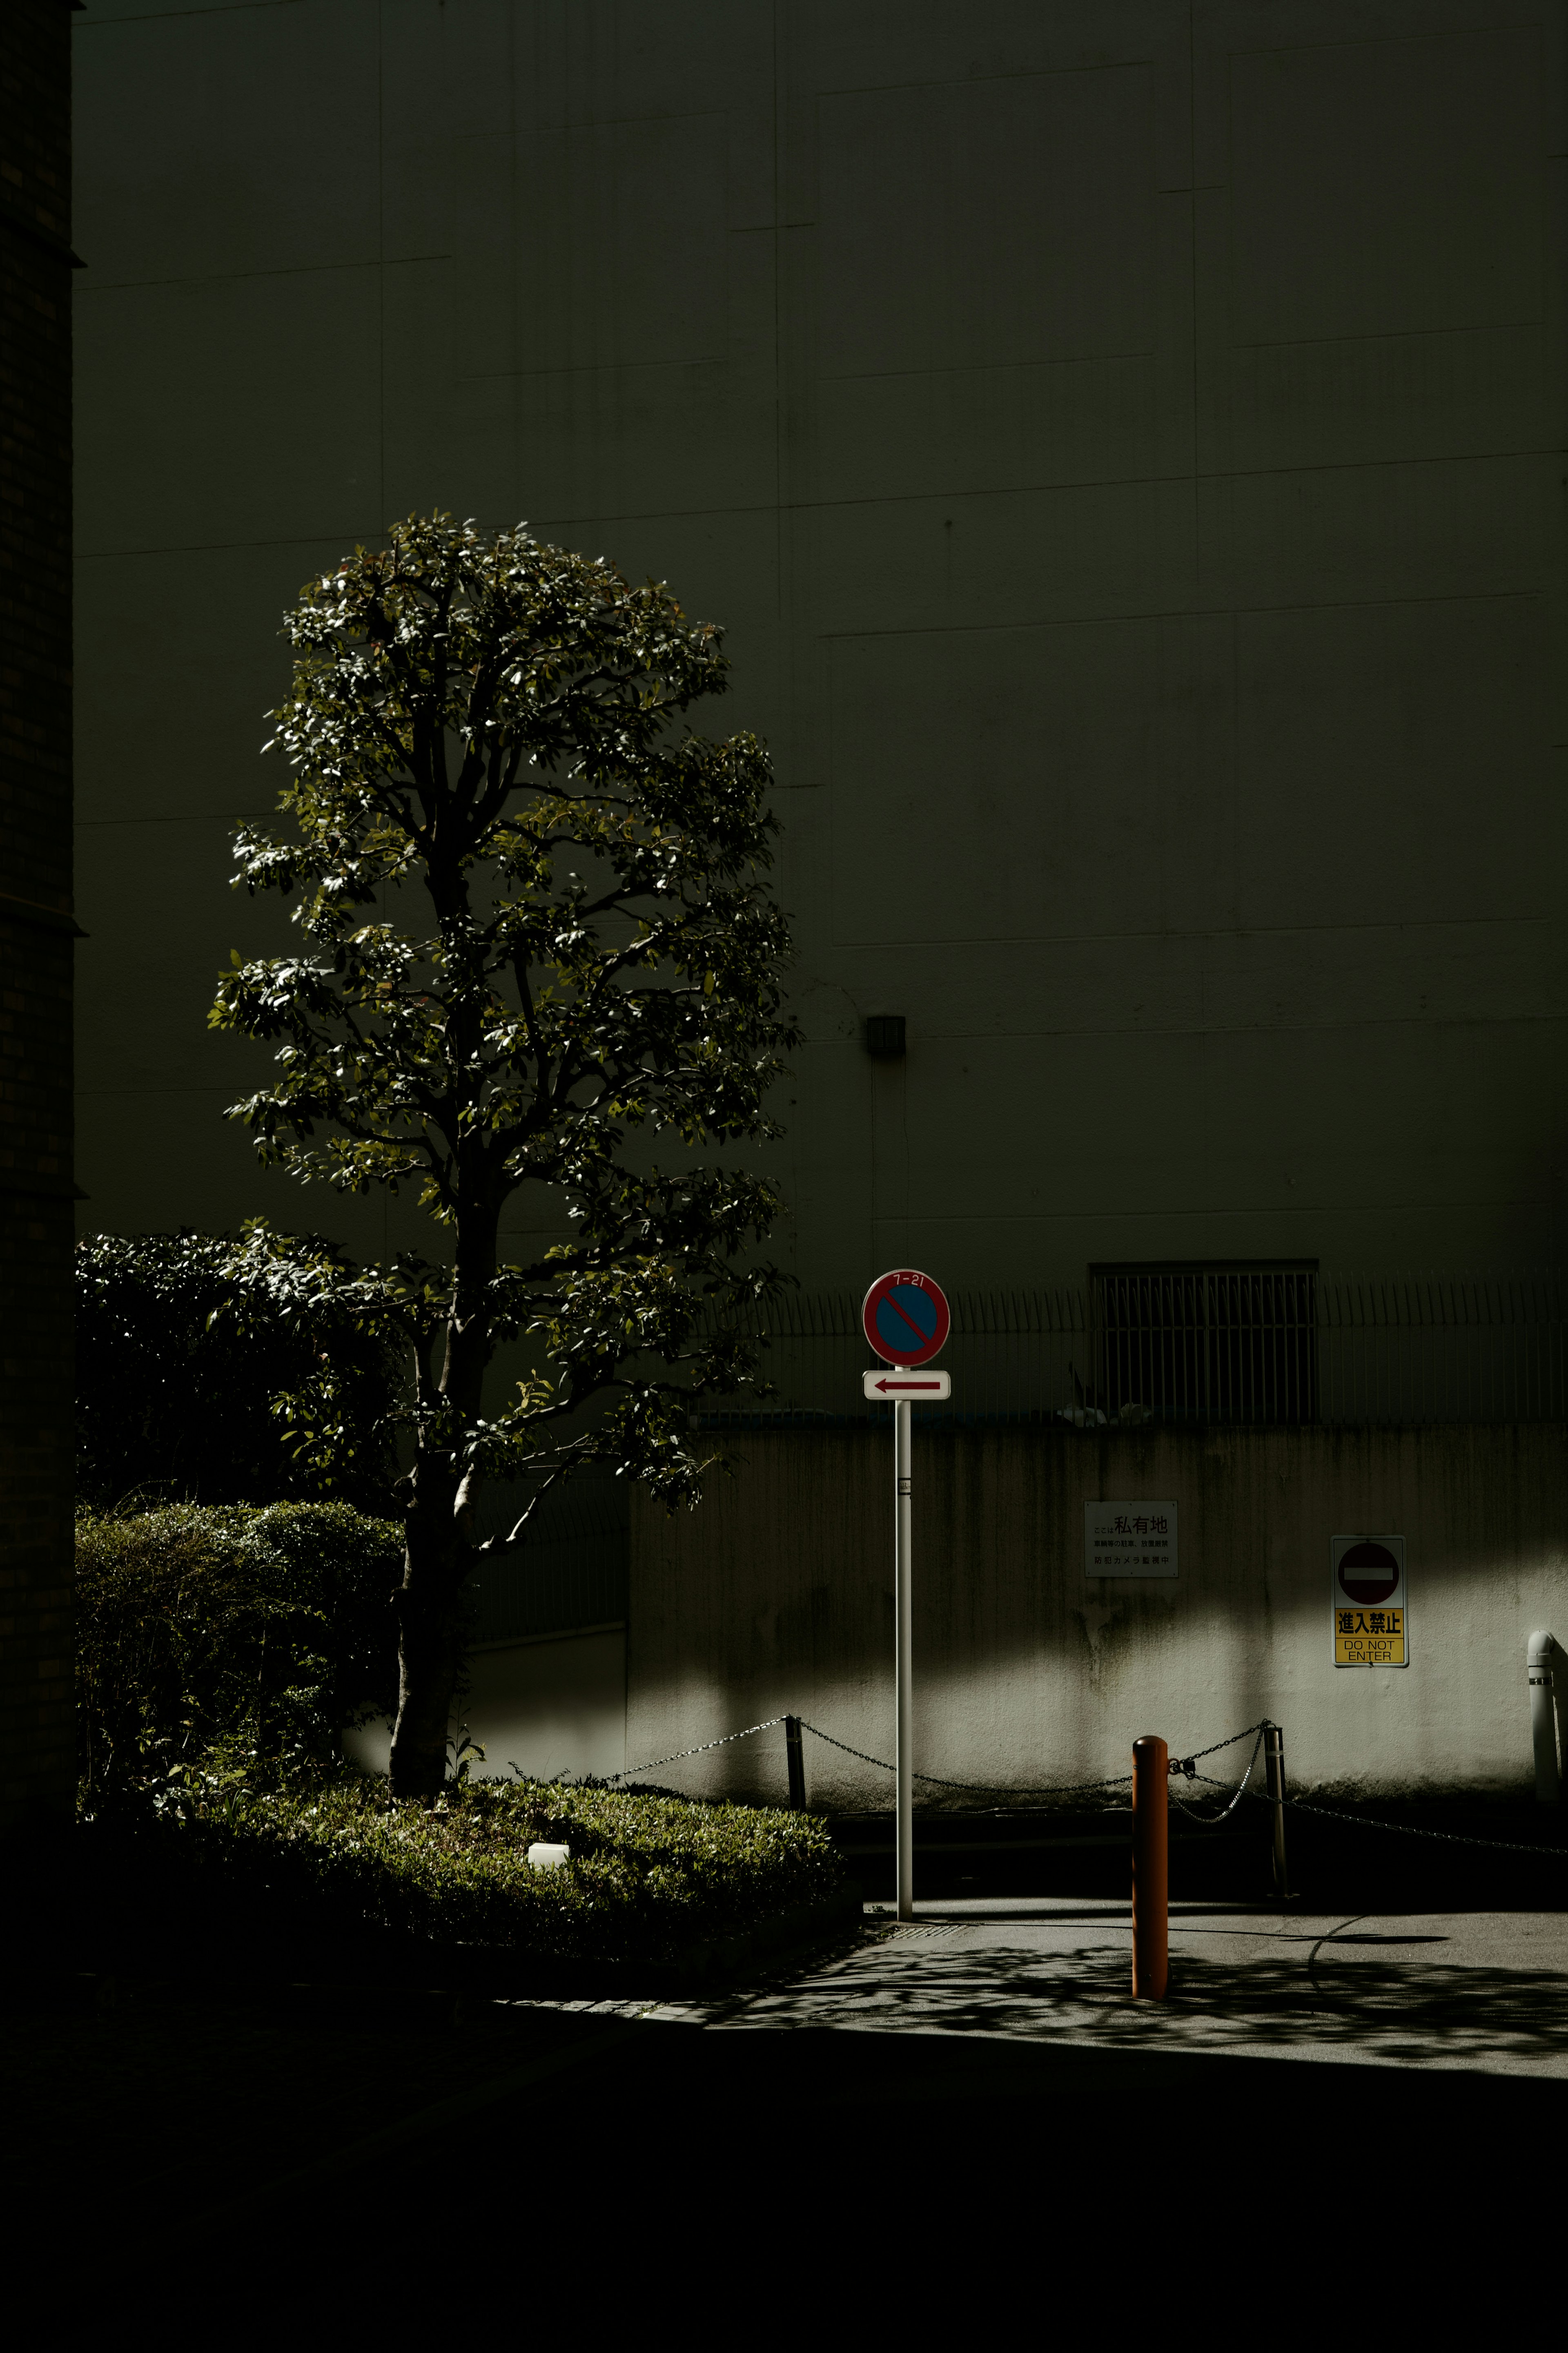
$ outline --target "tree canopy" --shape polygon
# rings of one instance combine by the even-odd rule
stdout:
[[[295,955],[235,961],[220,986],[213,1024],[278,1044],[271,1082],[234,1107],[265,1160],[349,1191],[412,1186],[439,1230],[438,1248],[361,1270],[277,1261],[279,1293],[334,1304],[406,1344],[409,1365],[402,1703],[394,1748],[395,1786],[427,1788],[441,1758],[458,1644],[456,1595],[475,1557],[470,1509],[479,1477],[531,1474],[534,1491],[584,1460],[606,1459],[671,1499],[693,1494],[704,1467],[689,1409],[700,1395],[734,1390],[756,1370],[749,1314],[779,1280],[754,1254],[781,1205],[754,1150],[779,1132],[765,1101],[798,1037],[781,1003],[788,930],[765,885],[774,832],[766,749],[749,732],[711,740],[685,722],[690,705],[726,685],[721,630],[689,621],[665,586],[632,586],[609,563],[538,543],[522,526],[490,535],[439,516],[411,518],[305,589],[286,624],[298,659],[272,743],[292,767],[279,828],[246,828],[237,839],[238,885],[289,894],[305,943]],[[530,1365],[509,1403],[488,1400],[485,1377],[500,1343],[523,1341]]]

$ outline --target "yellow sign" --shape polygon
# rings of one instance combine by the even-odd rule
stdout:
[[[1402,1667],[1407,1664],[1404,1609],[1338,1608],[1334,1613],[1334,1665]]]

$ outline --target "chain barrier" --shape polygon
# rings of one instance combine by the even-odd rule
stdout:
[[[783,1715],[738,1732],[630,1768],[624,1768],[619,1772],[606,1777],[611,1782],[629,1778],[668,1764],[708,1752],[773,1727],[786,1721]]]
[[[1173,1772],[1181,1771],[1189,1778],[1194,1778],[1190,1769],[1199,1758],[1215,1754],[1226,1747],[1236,1745],[1254,1733],[1260,1735],[1270,1727],[1272,1720],[1265,1718],[1237,1733],[1183,1758],[1173,1760],[1171,1768]]]
[[[1124,1787],[1133,1779],[1131,1772],[1075,1784],[1024,1785],[983,1784],[914,1771],[912,1778],[938,1787],[1000,1796],[1079,1794]],[[784,1724],[788,1716],[784,1714],[732,1734],[608,1776],[611,1781],[626,1780],[671,1763],[700,1755]],[[896,1765],[860,1750],[817,1727],[806,1718],[798,1717],[801,1728],[842,1752],[883,1771],[897,1772]],[[1260,1745],[1263,1725],[1258,1724],[1180,1760],[1172,1760],[1170,1771],[1195,1778],[1193,1770],[1198,1758],[1213,1755],[1256,1732]],[[1256,1749],[1242,1788],[1258,1760]]]
[[[1248,1794],[1248,1786],[1262,1749],[1265,1731],[1268,1727],[1268,1719],[1252,1728],[1257,1736],[1252,1754],[1241,1781],[1230,1794],[1229,1800],[1216,1815],[1201,1815],[1189,1807],[1174,1787],[1177,1776],[1194,1780],[1201,1780],[1208,1787],[1221,1788],[1229,1787],[1195,1773],[1196,1756],[1214,1754],[1214,1750],[1200,1751],[1184,1759],[1173,1760],[1171,1795],[1186,1819],[1203,1831],[1215,1829],[1234,1812],[1244,1794]],[[1215,1745],[1218,1747],[1231,1746],[1232,1741]],[[1243,1739],[1246,1734],[1235,1736]]]
[[[1279,1802],[1292,1810],[1308,1812],[1348,1826],[1372,1828],[1440,1842],[1463,1844],[1500,1852],[1568,1859],[1568,1848],[1553,1845],[1538,1845],[1490,1840],[1471,1835],[1430,1830],[1345,1812],[1290,1796],[1278,1800],[1263,1791],[1254,1790],[1247,1793],[1258,1801],[1271,1806]],[[1205,1776],[1193,1776],[1211,1787],[1223,1788],[1229,1785],[1214,1783]]]
[[[1500,1852],[1568,1859],[1568,1848],[1490,1840],[1471,1835],[1431,1830],[1345,1812],[1295,1797],[1279,1799],[1249,1786],[1270,1720],[1267,1718],[1208,1746],[1170,1760],[1169,1770],[1173,1784],[1179,1777],[1225,1793],[1228,1800],[1217,1814],[1205,1817],[1194,1812],[1173,1787],[1171,1793],[1184,1815],[1200,1829],[1215,1829],[1235,1810],[1245,1795],[1265,1805],[1279,1804],[1352,1827],[1377,1829],[1397,1834]],[[1129,1773],[1076,1784],[994,1785],[954,1779],[917,1771],[912,1778],[935,1786],[989,1795],[1068,1795],[1123,1787],[1134,1778]],[[787,1722],[787,1715],[780,1715],[742,1730],[611,1775],[607,1779],[617,1782],[727,1746]],[[1256,1734],[1253,1753],[1240,1783],[1233,1786],[1195,1771],[1196,1762],[1237,1744]],[[898,1767],[843,1742],[800,1716],[801,1728],[846,1754],[885,1772],[896,1772]]]
[[[990,1785],[947,1778],[914,1770],[911,1778],[942,1787],[991,1795],[1068,1794],[1122,1786],[1131,1780],[1132,1775],[1128,1773],[1098,1780],[1068,1785]],[[801,1717],[801,1727],[838,1749],[883,1770],[896,1773],[897,1766],[854,1748]]]

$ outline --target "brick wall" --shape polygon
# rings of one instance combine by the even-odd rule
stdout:
[[[70,0],[11,0],[0,13],[0,1829],[26,1829],[70,1810],[74,1741],[71,1599],[72,1365],[71,1340],[71,777],[69,90]]]

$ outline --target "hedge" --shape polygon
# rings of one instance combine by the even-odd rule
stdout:
[[[85,1514],[78,1521],[79,1669],[83,1757],[81,1810],[107,1909],[129,1934],[201,1940],[242,1956],[285,1948],[304,1958],[331,1947],[491,1952],[528,1962],[662,1962],[836,1894],[842,1873],[826,1826],[810,1815],[576,1784],[454,1779],[433,1807],[391,1798],[385,1783],[350,1772],[341,1759],[341,1730],[362,1711],[391,1712],[397,1675],[390,1593],[401,1567],[402,1529],[337,1504],[179,1506],[122,1517]],[[526,1859],[534,1841],[569,1845],[570,1864],[536,1871]]]
[[[338,1500],[372,1511],[385,1507],[395,1474],[391,1422],[401,1391],[401,1370],[382,1337],[360,1330],[344,1307],[325,1308],[310,1296],[313,1271],[342,1271],[342,1253],[322,1238],[279,1235],[258,1219],[240,1234],[93,1235],[78,1243],[76,1260],[78,1494],[96,1509],[123,1508],[132,1502]]]
[[[123,1517],[81,1514],[77,1522],[78,1681],[81,1776],[89,1804],[101,1807],[165,1776],[176,1760],[200,1758],[216,1743],[240,1735],[263,1757],[335,1761],[344,1725],[364,1711],[391,1712],[397,1686],[395,1621],[389,1598],[401,1575],[403,1536],[399,1524],[365,1517],[344,1504],[280,1504],[265,1506],[184,1504]]]
[[[433,1808],[389,1798],[384,1784],[346,1774],[284,1786],[234,1750],[175,1770],[153,1797],[140,1837],[142,1885],[194,1891],[248,1944],[247,1922],[320,1951],[348,1943],[486,1949],[527,1961],[669,1961],[707,1939],[736,1936],[796,1907],[817,1905],[841,1893],[843,1872],[824,1821],[809,1814],[569,1784],[521,1781],[454,1782]],[[534,1840],[568,1844],[571,1862],[550,1871],[530,1865],[527,1850]]]

